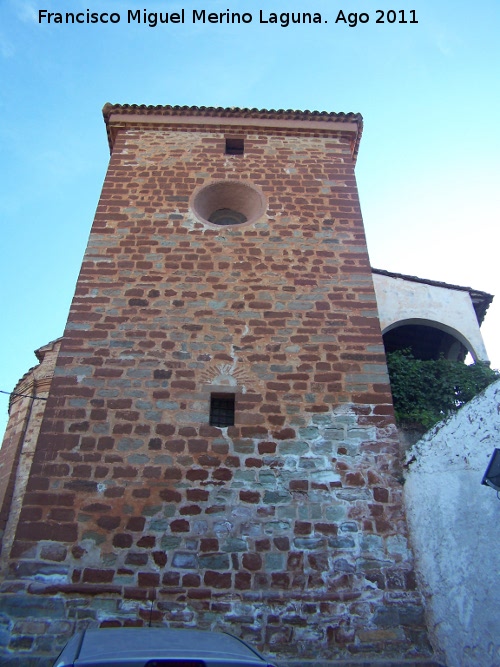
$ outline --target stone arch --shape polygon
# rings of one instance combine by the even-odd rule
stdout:
[[[449,352],[451,347],[455,345],[455,358],[465,358],[466,351],[470,352],[474,360],[488,363],[488,358],[480,330],[480,324],[492,296],[468,288],[429,281],[399,274],[391,274],[374,270],[373,276],[381,328],[387,342],[389,332],[398,328],[400,334],[403,326],[415,327],[419,326],[428,327],[427,333],[436,338],[450,336],[454,340],[440,341],[444,346],[444,352]]]
[[[442,354],[445,358],[456,361],[463,361],[469,351],[475,363],[481,360],[480,356],[471,342],[466,336],[456,329],[439,321],[421,318],[408,318],[393,322],[382,329],[382,333],[386,352],[410,347],[417,358],[436,359]]]

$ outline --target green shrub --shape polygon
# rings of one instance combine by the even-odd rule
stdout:
[[[500,372],[490,369],[486,363],[477,363],[468,366],[461,362],[452,361],[442,358],[435,360],[416,360],[410,350],[400,350],[386,354],[397,422],[401,425],[417,425],[427,429],[457,410],[490,384],[500,378]]]

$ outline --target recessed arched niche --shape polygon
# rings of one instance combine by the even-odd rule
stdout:
[[[204,186],[195,193],[192,202],[192,208],[199,219],[206,223],[217,226],[231,227],[254,222],[263,215],[265,208],[265,201],[263,195],[255,188],[249,184],[236,181],[221,181]]]

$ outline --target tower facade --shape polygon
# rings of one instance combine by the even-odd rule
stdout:
[[[293,665],[308,659],[424,658],[428,653],[421,601],[414,578],[397,467],[398,445],[381,333],[354,172],[363,119],[354,114],[105,105],[104,113],[111,149],[111,158],[66,326],[12,544],[3,555],[3,612],[13,619],[10,631],[14,637],[16,613],[27,620],[34,609],[44,633],[24,631],[25,650],[36,655],[51,651],[77,627],[88,625],[161,623],[231,631]]]

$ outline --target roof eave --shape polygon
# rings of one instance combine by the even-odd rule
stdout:
[[[173,106],[131,105],[120,105],[107,103],[102,110],[107,130],[110,150],[112,150],[117,129],[126,125],[174,125],[183,124],[194,125],[198,124],[252,127],[305,129],[317,132],[331,132],[335,124],[336,130],[352,135],[351,152],[354,161],[356,160],[363,127],[363,119],[359,113],[343,113],[288,110],[274,110],[238,108]]]
[[[481,325],[489,306],[493,300],[494,296],[486,292],[469,287],[456,285],[447,283],[418,277],[405,274],[391,272],[386,270],[377,269],[372,267],[372,273],[383,275],[390,277],[432,286],[459,291],[464,291],[469,293],[476,315],[479,325]]]

